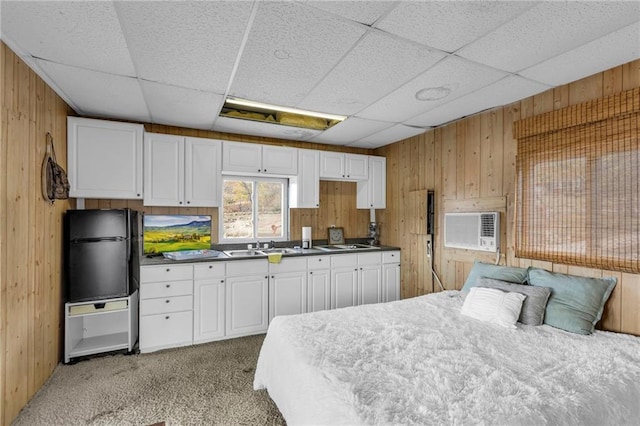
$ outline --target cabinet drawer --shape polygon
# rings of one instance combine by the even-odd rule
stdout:
[[[172,297],[150,299],[140,300],[140,315],[149,315],[185,311],[190,311],[193,307],[193,296],[178,296]]]
[[[303,257],[295,257],[293,258],[283,258],[280,263],[276,264],[269,264],[269,272],[272,273],[289,272],[302,271],[306,271],[307,267],[307,259]]]
[[[140,299],[163,298],[175,296],[189,295],[193,295],[193,283],[190,279],[189,281],[174,281],[168,282],[146,283],[141,284],[140,289]]]
[[[329,269],[330,267],[330,256],[312,256],[308,258],[308,270]]]
[[[184,312],[153,315],[149,315],[140,317],[140,348],[143,353],[146,349],[175,346],[192,343],[193,330],[192,311],[182,311]]]
[[[260,260],[249,260],[233,261],[227,262],[227,276],[239,276],[262,275],[268,275],[268,263],[266,259],[262,259]]]
[[[355,268],[358,264],[358,256],[355,254],[344,254],[340,255],[331,255],[331,268],[351,267]]]
[[[400,261],[400,251],[391,251],[387,252],[383,252],[382,255],[382,259],[383,263],[399,263]]]
[[[223,277],[225,276],[225,262],[217,262],[213,263],[206,263],[198,264],[194,265],[194,280],[205,279]]]
[[[380,252],[376,252],[378,253],[367,253],[359,254],[358,257],[358,263],[360,266],[365,265],[380,265],[382,260],[382,257]]]
[[[193,269],[192,265],[165,265],[161,266],[146,266],[141,268],[141,283],[164,281],[172,281],[189,280],[193,279]]]

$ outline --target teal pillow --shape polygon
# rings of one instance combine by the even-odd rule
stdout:
[[[593,333],[596,323],[601,319],[605,304],[617,282],[616,277],[596,278],[582,277],[550,272],[545,270],[531,267],[528,272],[529,283],[534,286],[551,288],[551,294],[545,310],[544,323],[570,332],[587,335]]]
[[[461,291],[468,291],[472,288],[477,286],[477,282],[478,278],[488,278],[495,279],[512,283],[521,284],[525,283],[527,279],[527,269],[522,268],[494,265],[476,261],[473,266]]]

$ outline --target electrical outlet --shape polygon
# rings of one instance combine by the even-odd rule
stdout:
[[[427,241],[427,257],[431,258],[432,249],[431,245],[431,241]]]

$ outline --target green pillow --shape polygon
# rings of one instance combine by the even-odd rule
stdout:
[[[534,286],[551,288],[551,295],[547,304],[543,323],[571,332],[586,335],[593,333],[596,323],[601,319],[605,304],[617,282],[616,277],[596,278],[582,277],[550,272],[545,270],[531,267],[528,272],[529,283]]]
[[[476,261],[473,266],[461,291],[468,291],[477,285],[477,280],[482,277],[500,280],[518,284],[524,284],[527,279],[527,269],[522,268],[494,265]]]

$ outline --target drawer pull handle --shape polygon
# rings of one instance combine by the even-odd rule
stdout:
[[[209,265],[209,269],[212,269],[212,265]]]
[[[166,288],[170,288],[170,284],[166,284]]]
[[[224,283],[224,280],[219,281],[222,283]]]
[[[170,303],[170,300],[166,300],[166,303]]]
[[[319,262],[323,261],[321,260],[323,259],[318,259]]]
[[[170,268],[168,268],[167,267],[166,272],[170,272]]]
[[[170,319],[170,316],[165,316],[165,319]]]

